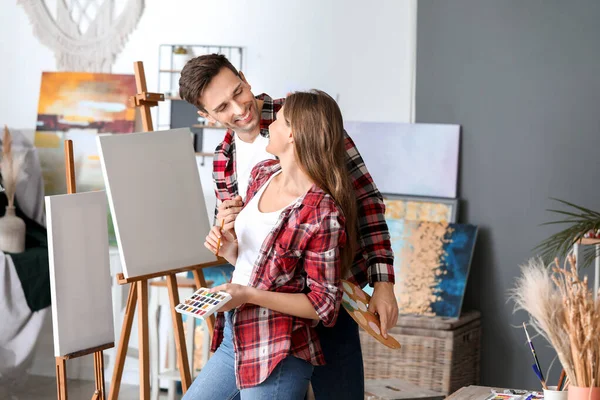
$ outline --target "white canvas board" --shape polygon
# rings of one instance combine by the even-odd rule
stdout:
[[[460,125],[357,122],[345,122],[345,129],[356,145],[372,177],[380,192],[392,194],[453,198],[457,197],[457,185],[459,158]]]
[[[50,196],[45,197],[47,225],[54,343],[55,356],[62,356],[75,352],[100,346],[114,341],[113,314],[108,241],[106,191]]]
[[[124,274],[126,278],[146,275],[216,260],[216,257],[202,245],[211,227],[206,211],[204,196],[196,162],[190,130],[185,128],[171,130],[114,135],[99,135],[97,139],[105,183]]]

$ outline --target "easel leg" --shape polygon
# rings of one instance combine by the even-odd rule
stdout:
[[[95,379],[95,383],[96,391],[93,399],[104,400],[105,398],[105,391],[104,370],[104,366],[103,351],[99,351],[94,353],[94,361]]]
[[[112,379],[111,382],[109,396],[109,400],[117,400],[118,398],[124,365],[126,357],[135,309],[137,298],[137,283],[131,283],[126,307],[124,317],[119,344],[117,350]]]
[[[148,284],[147,280],[141,280],[136,283],[138,287],[138,313],[139,355],[140,379],[140,400],[150,400],[150,384],[149,341],[148,318]]]
[[[181,314],[175,311],[175,307],[179,304],[179,299],[176,276],[172,274],[167,275],[167,281],[170,301],[171,313],[173,319],[174,335],[176,347],[178,366],[180,373],[183,393],[185,393],[191,384],[191,378],[184,334]],[[188,322],[194,323],[193,318],[188,318]]]
[[[197,288],[201,287],[206,288],[207,284],[204,277],[203,271],[200,269],[194,269],[193,272],[194,277]],[[208,329],[211,339],[212,339],[213,332],[214,328],[215,320],[214,314],[213,313],[206,321]]]
[[[56,367],[57,391],[57,396],[58,400],[67,400],[67,388],[66,365],[66,360],[61,357],[55,357]]]

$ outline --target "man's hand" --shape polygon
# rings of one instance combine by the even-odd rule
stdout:
[[[383,337],[387,339],[387,331],[391,328],[396,325],[398,317],[398,307],[393,288],[393,283],[387,282],[375,282],[373,294],[369,304],[368,310],[378,315],[380,320],[381,329]]]
[[[222,220],[226,220],[225,221],[223,228],[224,231],[234,231],[234,223],[237,216],[241,210],[243,206],[242,196],[237,196],[231,200],[226,200],[221,203],[218,207],[217,220],[217,224],[220,226]]]

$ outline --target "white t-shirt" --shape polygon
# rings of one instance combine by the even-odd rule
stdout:
[[[238,192],[245,202],[251,172],[255,165],[262,161],[269,159],[276,159],[273,155],[269,153],[265,150],[269,142],[269,139],[259,134],[252,143],[245,142],[235,133],[236,169]]]
[[[278,171],[263,185],[252,199],[239,214],[235,222],[235,230],[238,240],[238,255],[231,282],[246,286],[248,285],[254,268],[254,263],[258,259],[260,249],[268,235],[277,223],[281,213],[287,206],[279,210],[272,212],[261,212],[258,207],[260,199],[266,188],[274,177],[282,171]]]

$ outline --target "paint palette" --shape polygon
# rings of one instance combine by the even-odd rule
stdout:
[[[343,295],[342,300],[342,304],[345,309],[356,322],[368,333],[381,343],[393,349],[398,349],[402,346],[388,332],[388,337],[384,338],[381,333],[380,322],[378,317],[374,313],[369,312],[367,306],[371,297],[367,294],[358,286],[346,280],[342,280]]]
[[[231,299],[231,295],[225,292],[219,291],[221,292],[210,293],[209,289],[205,288],[200,288],[191,296],[175,307],[177,312],[201,319],[204,319],[216,312],[226,303]]]

